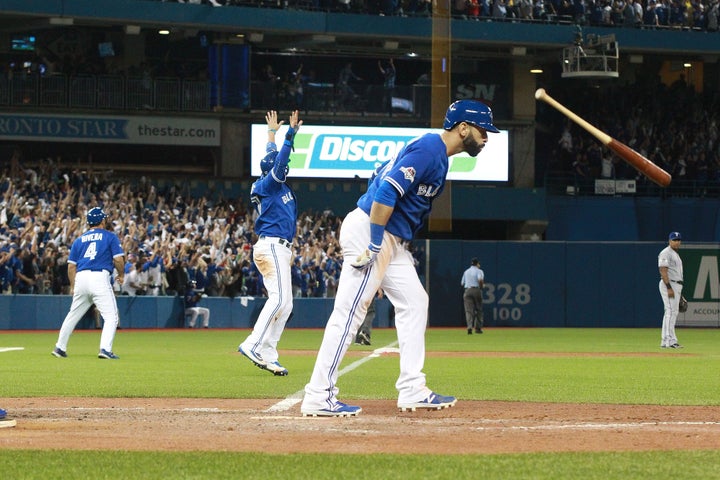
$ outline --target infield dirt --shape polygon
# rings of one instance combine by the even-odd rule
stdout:
[[[469,454],[491,453],[705,449],[720,449],[720,407],[536,403],[459,400],[455,407],[441,411],[398,412],[394,401],[362,401],[363,412],[355,418],[307,418],[300,416],[298,403],[284,411],[267,411],[281,400],[189,399],[63,398],[11,398],[3,400],[3,405],[17,420],[16,428],[0,429],[0,448],[37,449],[180,451],[233,451],[275,453],[381,453]]]

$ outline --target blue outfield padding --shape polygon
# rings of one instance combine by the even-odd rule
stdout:
[[[0,295],[0,330],[52,330],[59,329],[70,307],[71,299],[70,295]],[[120,296],[117,300],[121,327],[126,328],[186,328],[187,322],[181,297],[163,296],[138,296],[134,297]],[[224,297],[204,297],[199,305],[211,309],[210,328],[251,328],[255,323],[267,299],[263,298],[243,297],[232,298]],[[287,328],[324,328],[332,311],[334,299],[330,298],[297,298],[294,303],[293,316]],[[375,327],[393,327],[392,306],[387,299],[380,299],[376,307]],[[78,329],[95,328],[95,313],[91,308],[77,325]]]
[[[485,327],[660,327],[663,309],[658,290],[657,256],[665,242],[521,242],[430,240],[413,243],[425,261],[417,269],[429,293],[429,326],[465,328],[461,278],[473,257],[477,257],[485,274],[484,309]],[[51,330],[60,328],[71,302],[71,296],[25,295],[0,295],[0,330],[29,329]],[[181,297],[117,297],[121,325],[125,328],[184,328],[187,322]],[[199,304],[211,310],[210,328],[251,328],[255,323],[267,299],[247,297],[204,297]],[[287,328],[324,328],[333,308],[333,298],[294,298],[294,316]],[[394,327],[394,308],[386,298],[377,303],[375,327]],[[77,328],[94,328],[96,315],[90,310]]]

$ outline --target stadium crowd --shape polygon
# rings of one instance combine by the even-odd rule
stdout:
[[[36,169],[23,167],[21,151],[16,150],[3,174],[0,190],[0,285],[4,294],[68,294],[67,259],[72,241],[86,229],[85,214],[90,208],[100,205],[111,216],[114,231],[119,237],[126,255],[125,285],[113,285],[119,295],[183,295],[192,281],[207,296],[264,296],[262,279],[252,261],[252,246],[256,240],[253,230],[254,212],[242,199],[191,198],[181,187],[170,187],[161,192],[145,177],[133,182],[63,167],[61,161],[45,158]],[[334,296],[342,260],[336,236],[341,220],[330,211],[306,212],[299,215],[297,233],[293,246],[295,252],[292,270],[294,295],[306,297]]]
[[[675,183],[690,183],[696,187],[700,196],[706,187],[720,186],[720,97],[716,92],[700,93],[681,76],[668,87],[655,78],[633,84],[601,89],[589,88],[583,84],[558,90],[558,99],[589,122],[642,154],[671,174]],[[550,160],[549,170],[573,175],[578,179],[610,178],[647,180],[631,167],[600,145],[595,139],[564,117],[551,110],[553,135],[556,143],[552,152],[538,152]]]
[[[452,0],[451,9],[452,16],[468,19],[494,21],[523,21],[568,22],[598,26],[695,29],[717,31],[720,14],[717,0]],[[160,0],[178,3],[210,5],[214,7],[231,6],[253,6],[277,8],[288,8],[383,15],[412,16],[423,16],[432,14],[432,2],[428,0]]]

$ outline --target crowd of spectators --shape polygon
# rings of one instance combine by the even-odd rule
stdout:
[[[631,85],[600,89],[574,86],[558,92],[558,98],[573,111],[614,138],[636,150],[671,174],[675,183],[693,184],[702,195],[706,187],[720,185],[720,144],[719,140],[720,100],[717,93],[698,93],[682,76],[668,87],[660,82],[641,82]],[[638,172],[602,146],[591,136],[568,120],[550,111],[556,143],[552,152],[544,152],[551,161],[548,169],[574,175],[577,180],[603,178],[636,179],[640,182],[648,182]]]
[[[469,19],[559,22],[569,22],[599,26],[688,28],[717,31],[720,13],[717,0],[453,0],[450,13],[456,17]],[[432,14],[432,2],[428,0],[161,0],[179,3],[210,5],[214,7],[231,6],[253,6],[301,9],[403,16],[423,16]]]
[[[45,159],[35,163],[31,169],[23,165],[22,152],[16,150],[3,172],[0,188],[0,285],[4,294],[68,294],[67,258],[72,241],[86,229],[85,214],[92,207],[101,205],[111,218],[114,231],[119,237],[126,255],[125,284],[114,286],[119,295],[183,295],[192,281],[207,296],[264,296],[262,279],[252,261],[252,246],[256,240],[253,230],[254,212],[243,199],[191,198],[183,188],[175,186],[159,191],[151,180],[143,177],[136,181],[109,178],[105,175],[64,167],[61,159]],[[342,261],[337,240],[341,219],[329,210],[321,212],[306,211],[299,216],[297,234],[294,241],[293,286],[296,297],[334,297]]]

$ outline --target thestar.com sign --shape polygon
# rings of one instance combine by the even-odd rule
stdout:
[[[302,126],[295,137],[294,144],[295,149],[290,158],[290,174],[294,177],[333,178],[369,178],[378,164],[393,159],[404,146],[413,139],[426,133],[441,131],[438,130],[415,128],[372,127],[309,126]],[[502,131],[496,134],[489,133],[489,141],[479,155],[474,158],[463,153],[450,157],[448,180],[466,181],[507,182],[509,177],[508,132]],[[267,124],[253,124],[251,132],[251,175],[260,176],[260,160],[266,155],[267,135]],[[282,146],[287,128],[284,124],[276,134],[276,143],[279,150]]]

